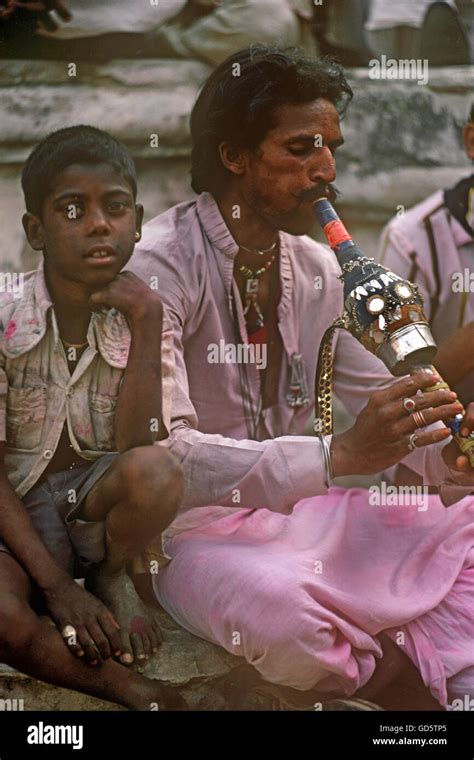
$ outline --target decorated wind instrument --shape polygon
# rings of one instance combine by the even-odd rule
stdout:
[[[322,423],[322,434],[332,433],[332,340],[335,328],[346,328],[367,350],[379,357],[394,376],[403,376],[421,368],[433,370],[432,364],[437,348],[423,309],[423,300],[416,284],[404,279],[372,259],[365,257],[354,242],[328,199],[320,197],[314,205],[315,214],[337,259],[342,271],[340,277],[344,286],[344,312],[326,332],[320,348],[316,381],[316,413]],[[446,423],[462,452],[469,458],[470,464],[474,467],[474,437],[465,438],[459,435],[464,414],[460,413]],[[442,381],[425,390],[429,391],[449,387]]]

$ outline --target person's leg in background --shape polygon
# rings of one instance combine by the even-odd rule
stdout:
[[[374,55],[369,46],[365,32],[365,26],[370,14],[372,0],[334,0],[327,8],[324,35],[324,39],[321,43],[322,53],[335,55],[344,66],[366,66]],[[315,8],[316,18],[322,6]]]
[[[303,19],[292,7],[292,3],[287,0],[226,0],[226,3],[217,3],[213,11],[189,24],[171,22],[149,32],[147,39],[149,55],[183,58],[196,58],[211,65],[217,65],[231,54],[248,45],[255,44],[294,46],[302,48],[307,55],[317,55],[318,51],[317,43],[311,32],[311,22]]]
[[[427,10],[424,18],[420,36],[420,43],[419,56],[429,61],[430,66],[468,65],[472,59],[468,38],[464,26],[463,18],[471,20],[469,24],[473,23],[474,4],[470,3],[471,8],[469,13],[465,3],[458,3],[459,8],[463,8],[463,17],[452,5],[445,2],[433,2]]]
[[[470,63],[474,65],[474,3],[470,0],[456,0],[456,4],[458,9],[461,23],[469,45],[470,59]]]

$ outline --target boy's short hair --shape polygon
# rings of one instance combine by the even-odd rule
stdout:
[[[88,125],[78,125],[57,130],[45,137],[33,150],[28,157],[22,171],[21,181],[27,211],[40,217],[44,199],[51,189],[51,184],[55,176],[72,164],[88,164],[107,163],[113,165],[131,185],[135,198],[137,193],[137,180],[135,164],[127,148],[108,133]]]

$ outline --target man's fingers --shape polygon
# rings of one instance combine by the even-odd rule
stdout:
[[[457,402],[457,394],[452,391],[444,389],[433,391],[429,391],[419,394],[412,398],[416,405],[413,411],[427,409],[433,407],[438,407],[442,405],[452,404]],[[402,400],[401,409],[406,416],[408,413],[403,406],[403,402]]]
[[[470,469],[470,465],[468,457],[462,454],[458,455],[460,456],[457,456],[455,461],[454,468],[463,471]]]
[[[439,421],[445,422],[452,418],[462,410],[462,406],[457,402],[446,404],[433,408],[423,410],[423,417],[427,426]],[[396,436],[403,434],[414,432],[422,427],[417,420],[413,418],[413,414],[403,418],[394,424],[392,429]]]
[[[443,448],[443,458],[447,466],[451,469],[459,470],[461,472],[471,471],[469,460],[460,450],[457,443],[453,440],[451,443]]]
[[[474,429],[474,403],[469,403],[466,410],[463,420],[461,430],[461,436],[468,437]]]
[[[417,372],[396,382],[388,388],[384,390],[375,392],[370,398],[376,401],[379,400],[382,406],[389,402],[406,397],[414,396],[418,391],[434,385],[440,381],[439,375],[430,373],[426,371],[417,371]]]
[[[443,389],[424,393],[409,398],[416,404],[409,412],[403,405],[403,399],[398,399],[390,402],[385,406],[381,410],[382,419],[387,422],[396,421],[400,419],[408,419],[413,412],[456,402],[457,396],[454,392]]]
[[[452,434],[448,428],[440,428],[432,431],[416,432],[415,448],[419,448],[434,444],[447,439]],[[409,437],[404,436],[405,440],[406,452],[409,453],[408,442],[409,444]]]

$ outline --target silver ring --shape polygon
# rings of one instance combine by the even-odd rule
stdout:
[[[77,638],[77,632],[75,628],[71,625],[66,625],[63,629],[61,633],[62,637],[65,639],[69,639],[72,637]]]
[[[427,423],[422,412],[417,410],[417,411],[413,412],[412,417],[417,429],[419,428],[423,428],[427,426]]]
[[[416,406],[416,402],[411,398],[407,398],[409,397],[403,399],[403,406],[406,411],[410,414],[415,410]]]
[[[418,437],[416,433],[412,433],[409,437],[408,447],[410,451],[413,451],[416,447],[417,449],[416,442],[416,441]]]

